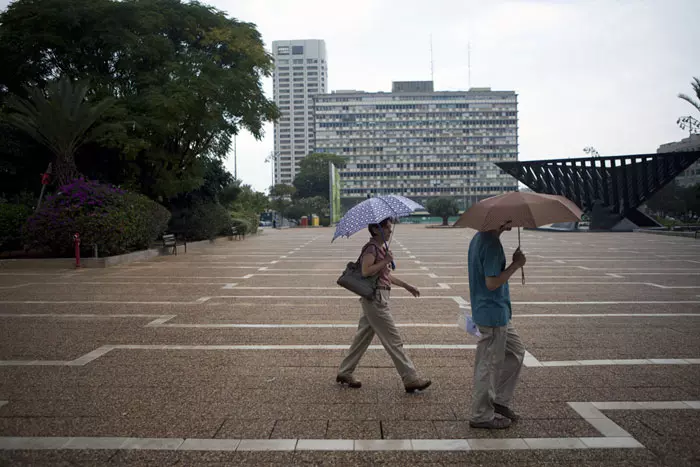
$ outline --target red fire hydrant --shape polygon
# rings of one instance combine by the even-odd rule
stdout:
[[[77,268],[81,267],[80,266],[80,240],[79,233],[75,233],[73,237],[75,247],[76,267]]]

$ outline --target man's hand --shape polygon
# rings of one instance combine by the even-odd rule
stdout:
[[[513,255],[512,262],[517,265],[516,266],[516,267],[521,268],[526,264],[526,258],[524,254],[520,249],[520,247],[518,247],[514,253]]]
[[[404,288],[416,298],[420,296],[420,291],[415,287],[411,285],[407,284],[406,284]]]

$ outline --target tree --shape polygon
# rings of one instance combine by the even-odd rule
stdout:
[[[685,100],[697,110],[700,111],[700,78],[694,77],[691,83],[691,87],[692,87],[696,97],[698,100],[693,99],[692,97],[687,95],[683,93],[678,94],[678,98]]]
[[[670,216],[686,221],[690,219],[690,211],[697,215],[700,205],[700,200],[698,197],[700,194],[700,185],[686,187],[682,187],[674,180],[666,185],[652,196],[645,204],[651,211],[656,213],[663,218]]]
[[[251,212],[257,214],[261,213],[270,208],[270,202],[268,198],[264,193],[255,191],[253,189],[250,185],[244,185],[240,187],[240,191],[235,201],[231,204],[231,208],[236,211]]]
[[[296,194],[296,189],[294,186],[285,184],[276,184],[270,188],[270,197],[291,197]]]
[[[319,153],[312,153],[302,159],[300,165],[300,171],[295,177],[293,183],[297,191],[296,195],[300,198],[309,198],[321,196],[328,200],[329,198],[329,185],[330,181],[329,162],[333,163],[337,166],[344,166],[345,160],[341,157],[333,154]]]
[[[447,226],[449,217],[457,215],[459,211],[455,200],[446,198],[430,199],[426,205],[426,208],[431,215],[441,217],[443,226]]]
[[[288,208],[287,213],[288,217],[294,219],[299,219],[303,216],[310,216],[314,213],[320,217],[328,217],[330,214],[330,209],[328,200],[319,196],[318,197],[306,198],[300,198],[295,200],[292,205]]]
[[[37,88],[26,88],[27,99],[14,95],[9,96],[6,103],[6,109],[10,111],[5,116],[6,122],[21,130],[38,142],[51,150],[54,156],[53,165],[58,186],[67,184],[80,176],[75,160],[75,153],[84,144],[94,140],[106,132],[108,125],[98,121],[114,103],[114,98],[105,98],[93,103],[85,100],[89,89],[87,82],[75,83],[63,76],[56,82],[49,83],[45,92]]]
[[[285,184],[276,184],[270,188],[270,200],[271,198],[270,206],[273,210],[279,212],[282,217],[286,217],[292,204],[291,198],[296,193],[296,189],[294,186]]]
[[[59,76],[90,80],[90,98],[96,101],[104,97],[112,97],[118,100],[109,114],[128,123],[121,132],[115,132],[102,144],[89,147],[93,159],[111,167],[107,172],[96,166],[90,169],[114,177],[111,182],[132,186],[154,198],[167,199],[202,184],[203,159],[224,159],[229,151],[232,137],[244,128],[258,138],[262,136],[264,123],[278,117],[277,107],[264,94],[260,79],[271,74],[272,61],[255,26],[226,16],[223,12],[197,2],[173,0],[16,0],[0,16],[0,101],[10,92],[26,97],[25,88],[43,88]]]

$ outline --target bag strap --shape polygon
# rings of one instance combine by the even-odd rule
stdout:
[[[376,248],[378,248],[376,244],[375,244],[370,241],[363,247],[359,257],[358,256],[357,264],[360,265],[361,265],[361,261],[366,249],[371,246],[373,246]],[[375,264],[376,262],[376,254],[375,256]]]

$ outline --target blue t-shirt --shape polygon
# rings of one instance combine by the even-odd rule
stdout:
[[[492,292],[486,287],[486,276],[494,277],[499,276],[506,267],[506,260],[503,248],[498,236],[488,232],[478,232],[473,238],[470,243],[468,255],[468,269],[472,318],[477,325],[495,327],[506,326],[511,318],[512,313],[509,290],[509,286],[507,282]]]

